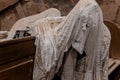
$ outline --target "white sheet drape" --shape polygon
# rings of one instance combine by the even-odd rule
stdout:
[[[54,18],[41,18],[33,21],[36,21],[30,25],[29,25],[31,28],[32,35],[36,36],[36,42],[35,40],[36,47],[36,51],[34,69],[33,80],[39,80],[43,79],[48,80],[52,80],[53,77],[56,72],[57,72],[61,65],[63,60],[64,52],[67,52],[71,45],[79,54],[82,54],[84,50],[87,56],[79,61],[75,61],[76,65],[71,65],[74,66],[78,65],[76,70],[73,69],[69,70],[74,72],[73,77],[71,80],[108,80],[108,65],[108,61],[109,53],[108,55],[109,49],[110,39],[111,39],[109,31],[106,27],[103,22],[102,14],[101,10],[95,0],[80,0],[70,13],[65,17],[63,18],[58,15],[57,18],[53,17]],[[63,77],[68,77],[68,74],[64,72],[66,72],[66,70],[64,70],[63,75],[62,74],[62,80],[70,80],[68,79]],[[72,55],[67,58],[71,60],[76,58],[77,57],[71,58],[70,57],[74,55]],[[15,32],[15,26],[11,31],[11,32]],[[7,38],[11,38],[11,34],[14,35],[12,34],[14,33],[10,33],[10,37]],[[72,52],[68,53],[71,54],[71,53]],[[29,20],[27,23],[28,24]]]

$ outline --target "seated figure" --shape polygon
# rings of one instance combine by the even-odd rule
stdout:
[[[56,9],[50,9],[37,15],[32,16],[24,18],[20,20],[14,25],[9,34],[7,40],[11,39],[14,37],[16,30],[25,30],[26,26],[30,28],[30,32],[32,36],[36,36],[36,40],[35,42],[36,48],[36,52],[34,66],[33,76],[33,80],[52,80],[54,77],[56,73],[57,75],[60,71],[61,72],[60,76],[61,80],[108,80],[108,65],[109,51],[110,39],[111,39],[109,31],[103,22],[102,14],[101,10],[95,0],[79,0],[77,4],[76,5],[66,17],[62,17],[60,16],[60,12]]]

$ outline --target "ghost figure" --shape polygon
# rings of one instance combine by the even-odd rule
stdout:
[[[36,50],[33,75],[33,80],[51,80],[54,78],[55,74],[59,72],[59,71],[62,72],[59,77],[63,80],[108,80],[108,68],[109,48],[111,38],[110,33],[106,26],[104,24],[101,10],[95,0],[80,0],[67,16],[63,17],[60,16],[60,12],[56,9],[54,9],[48,10],[40,14],[39,13],[39,17],[37,16],[38,15],[29,17],[22,19],[15,24],[11,30],[9,34],[8,39],[12,39],[15,31],[19,29],[20,25],[24,26],[20,28],[22,29],[26,29],[24,25],[28,25],[30,28],[32,36],[36,36],[35,44],[36,46]],[[61,67],[62,65],[62,71],[60,71]],[[24,24],[19,24],[20,22]],[[66,58],[64,61],[64,57]]]

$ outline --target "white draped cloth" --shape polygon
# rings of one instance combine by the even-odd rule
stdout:
[[[62,63],[63,59],[64,53],[68,51],[70,47],[74,48],[74,50],[69,53],[68,61],[66,61],[65,68],[62,75],[62,80],[108,80],[108,64],[110,39],[111,39],[109,31],[103,22],[102,14],[101,10],[95,0],[80,0],[70,13],[65,17],[61,17],[59,16],[57,17],[37,19],[31,26],[30,24],[31,30],[31,34],[36,37],[35,46],[36,44],[36,51],[34,67],[33,76],[33,80],[43,80],[41,79],[48,80],[52,80],[55,74],[59,69]],[[77,52],[82,55],[83,51],[85,51],[86,55],[85,57],[77,61],[78,60],[75,60],[77,58]],[[68,72],[70,72],[70,74],[66,73],[67,71],[67,67],[70,67],[73,66]],[[70,55],[74,53],[76,56]],[[74,60],[76,61],[71,62],[69,62],[73,60]],[[66,64],[70,64],[72,66],[70,66]],[[68,78],[71,77],[72,75],[72,78]]]
[[[31,27],[37,20],[48,17],[60,17],[61,15],[60,11],[54,8],[51,8],[39,14],[34,15],[23,18],[17,21],[13,26],[10,31],[6,40],[10,40],[13,39],[13,38],[15,34],[16,30],[26,30],[26,27]]]
[[[38,71],[34,78],[35,80],[39,80],[38,76],[41,77],[38,75],[37,75],[39,72],[39,68],[36,68],[41,65],[38,65],[40,57],[44,55],[44,57],[42,57],[43,64],[42,66],[46,71],[46,73],[45,75],[47,80],[51,80],[56,70],[57,72],[59,68],[62,63],[64,52],[66,52],[70,47],[71,46],[77,51],[81,54],[82,54],[84,50],[87,56],[84,60],[84,63],[79,65],[79,67],[83,66],[83,68],[79,69],[75,72],[76,74],[72,79],[84,80],[108,80],[108,65],[108,59],[109,53],[108,55],[110,40],[111,39],[110,34],[108,30],[104,24],[103,21],[101,10],[95,0],[80,0],[70,13],[68,15],[60,24],[56,25],[56,27],[51,28],[51,24],[47,18],[45,19],[43,19],[35,23],[33,32],[38,33],[36,41],[37,43],[41,44],[40,48],[38,49],[37,50],[41,52],[42,55],[41,56],[38,54],[39,52],[36,54],[37,56],[36,60],[37,64],[34,69],[36,69],[34,72],[36,73]],[[61,78],[64,80],[70,80],[70,78]],[[62,76],[67,77],[67,73]],[[80,70],[84,68],[84,71]],[[50,55],[52,55],[51,58],[50,60]],[[81,75],[78,74],[80,71]],[[47,71],[48,72],[50,73],[47,74]],[[43,47],[44,44],[45,47]],[[75,77],[75,76],[77,75],[77,77]],[[48,58],[49,56],[49,60]],[[54,66],[54,70],[53,68]]]

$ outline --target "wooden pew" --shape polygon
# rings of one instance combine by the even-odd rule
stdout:
[[[2,42],[0,42],[0,80],[32,80],[32,79],[33,63],[35,51],[35,47],[34,42],[35,38],[33,37],[25,37],[27,38],[23,38],[11,40]]]

